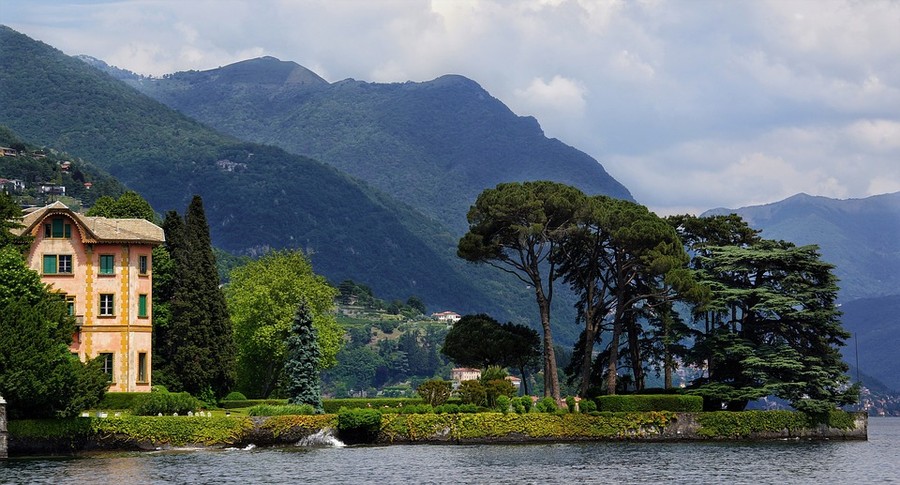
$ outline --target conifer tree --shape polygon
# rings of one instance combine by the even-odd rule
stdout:
[[[164,383],[202,397],[220,396],[229,390],[234,380],[235,351],[231,325],[222,291],[218,285],[219,281],[202,200],[199,196],[195,196],[189,206],[183,221],[173,212],[168,213],[164,225],[168,249],[173,265],[168,321],[164,328],[158,328],[157,342],[159,346]]]
[[[322,406],[318,368],[320,356],[312,315],[306,304],[301,302],[296,312],[290,334],[286,341],[286,358],[284,372],[285,388],[289,396],[291,404],[310,404],[319,414],[323,411]]]

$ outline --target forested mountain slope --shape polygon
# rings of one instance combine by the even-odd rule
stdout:
[[[629,191],[609,175],[598,162],[586,154],[555,139],[547,139],[534,117],[519,117],[472,80],[456,75],[446,75],[431,81],[381,84],[348,79],[330,84],[316,74],[295,63],[266,56],[207,71],[182,72],[158,78],[142,78],[89,58],[85,59],[167,105],[210,126],[242,139],[270,144],[323,161],[370,184],[429,215],[460,235],[466,228],[465,214],[480,192],[501,182],[546,179],[573,185],[590,194],[604,194],[631,200]]]
[[[240,141],[217,132],[165,106],[91,66],[0,25],[0,121],[23,138],[91,160],[150,201],[157,211],[184,210],[193,193],[203,196],[214,244],[230,251],[251,254],[271,248],[298,247],[311,256],[316,271],[337,282],[349,278],[369,284],[387,298],[421,297],[430,307],[464,312],[485,311],[516,320],[531,318],[528,291],[499,278],[495,272],[465,264],[455,256],[455,237],[416,211],[322,163],[274,147]]]

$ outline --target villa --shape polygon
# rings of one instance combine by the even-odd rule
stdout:
[[[112,219],[101,217],[90,217],[74,212],[59,201],[26,214],[18,234],[30,234],[34,239],[27,257],[29,266],[41,274],[42,281],[48,284],[66,300],[70,314],[76,318],[76,331],[70,350],[82,360],[99,357],[103,359],[103,369],[110,377],[110,391],[133,392],[149,391],[151,383],[152,287],[152,248],[165,242],[163,230],[151,222],[141,219]]]

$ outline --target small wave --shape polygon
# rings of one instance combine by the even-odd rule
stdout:
[[[336,437],[330,429],[323,429],[312,435],[307,436],[296,443],[295,446],[304,447],[332,447],[339,448],[347,446]]]

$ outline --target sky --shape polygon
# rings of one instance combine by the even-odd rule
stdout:
[[[0,0],[0,23],[72,55],[87,54],[136,73],[157,76],[184,70],[203,70],[266,55],[301,64],[331,82],[350,78],[373,82],[427,81],[445,74],[460,74],[475,81],[519,115],[536,117],[548,137],[556,138],[593,156],[643,204],[662,215],[771,203],[801,192],[843,199],[900,191],[900,3],[896,0],[632,0],[130,0]]]

